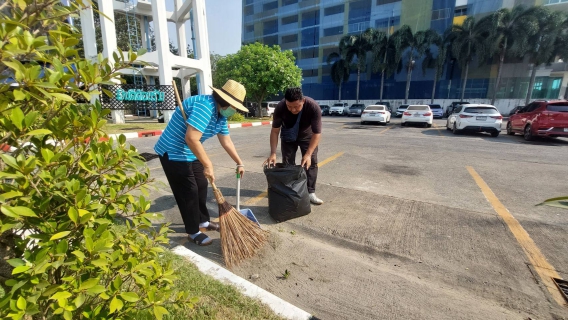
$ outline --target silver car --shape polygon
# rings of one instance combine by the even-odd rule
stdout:
[[[396,112],[396,117],[402,117],[403,113],[405,112],[409,105],[405,104],[404,104],[400,106],[399,106]]]

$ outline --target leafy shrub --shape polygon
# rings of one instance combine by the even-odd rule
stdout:
[[[229,121],[241,122],[245,120],[245,117],[241,114],[237,112],[235,114],[228,118]]]
[[[109,111],[102,108],[98,100],[95,104],[81,103],[100,93],[96,88],[118,77],[119,71],[129,67],[141,52],[129,52],[127,57],[115,53],[112,59],[103,58],[100,54],[94,62],[80,57],[75,47],[81,36],[63,19],[70,15],[77,16],[84,1],[75,1],[67,8],[58,0],[7,0],[1,5],[0,44],[0,74],[12,76],[15,86],[0,80],[0,145],[13,147],[12,151],[0,150],[0,236],[14,234],[13,258],[8,261],[13,268],[10,279],[5,282],[6,294],[0,301],[0,318],[86,319],[131,318],[140,310],[150,310],[157,319],[168,313],[165,307],[192,307],[187,293],[174,291],[175,274],[169,263],[162,262],[163,246],[168,244],[168,226],[161,226],[156,230],[151,221],[157,216],[147,212],[150,206],[148,195],[149,171],[136,149],[126,144],[124,135],[114,142],[102,130]],[[126,232],[117,232],[114,225],[118,217],[126,217]],[[138,189],[144,194],[138,198],[131,193]]]

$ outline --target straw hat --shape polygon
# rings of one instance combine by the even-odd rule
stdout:
[[[250,111],[243,105],[246,94],[246,90],[244,86],[238,82],[232,80],[228,80],[223,86],[223,87],[219,89],[213,88],[215,87],[210,86],[212,90],[213,90],[227,102],[232,106],[242,111],[246,112]]]

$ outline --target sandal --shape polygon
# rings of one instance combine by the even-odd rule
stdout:
[[[209,231],[215,231],[220,232],[220,225],[218,223],[210,221],[208,227],[204,228],[200,228],[201,233],[202,232]]]
[[[202,233],[193,238],[190,238],[192,237],[188,235],[188,240],[189,240],[200,246],[207,246],[212,244],[213,242],[206,234]],[[204,242],[208,239],[210,240],[208,242]]]

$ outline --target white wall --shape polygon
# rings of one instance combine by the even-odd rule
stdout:
[[[524,99],[501,99],[496,101],[495,105],[500,112],[504,115],[508,115],[510,111],[515,107],[521,105],[525,105]],[[459,101],[459,99],[435,99],[433,104],[438,104],[442,106],[445,110],[447,106],[451,105],[451,103],[455,101]],[[431,99],[409,99],[407,104],[430,104]],[[483,104],[490,104],[491,100],[489,99],[467,99],[463,101],[466,101],[470,103]],[[404,104],[404,99],[397,99],[395,100],[383,100],[390,103],[394,111],[399,105]],[[318,103],[328,105],[330,106],[337,102],[337,100],[317,100]],[[378,100],[361,100],[358,102],[367,105],[375,104]],[[343,100],[340,102],[346,102],[350,105],[356,103],[356,100]]]

